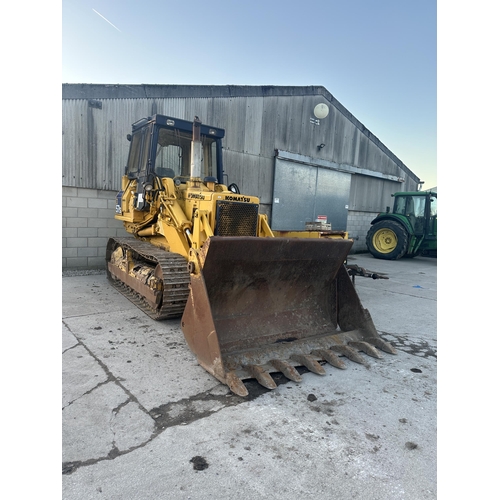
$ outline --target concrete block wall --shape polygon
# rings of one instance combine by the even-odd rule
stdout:
[[[349,237],[353,239],[354,243],[350,253],[363,253],[368,251],[366,244],[366,236],[368,231],[371,226],[371,221],[379,214],[376,212],[349,211],[347,221],[347,229]]]
[[[91,189],[86,189],[62,186],[62,269],[105,269],[105,254],[108,237],[121,236],[126,236],[127,234],[123,227],[123,223],[114,219],[116,200],[115,202],[116,192]]]

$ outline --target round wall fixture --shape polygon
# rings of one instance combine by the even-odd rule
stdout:
[[[326,104],[322,103],[315,105],[314,112],[314,114],[316,118],[320,119],[324,119],[329,113],[329,108]]]

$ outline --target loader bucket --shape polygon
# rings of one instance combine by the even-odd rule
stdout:
[[[214,236],[206,241],[198,255],[200,272],[191,274],[191,290],[181,323],[187,343],[197,357],[199,364],[238,395],[245,396],[249,393],[242,381],[252,377],[269,389],[277,387],[270,373],[281,372],[291,380],[301,381],[296,366],[304,366],[315,373],[324,374],[323,360],[340,368],[346,367],[340,355],[361,363],[367,363],[358,351],[380,358],[376,347],[394,354],[393,347],[379,337],[368,311],[363,308],[344,265],[353,241],[343,239],[311,239],[289,238],[227,237]]]

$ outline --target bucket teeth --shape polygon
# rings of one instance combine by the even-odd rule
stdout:
[[[238,377],[234,371],[229,371],[226,375],[226,383],[232,392],[240,397],[244,397],[248,396],[248,391],[241,379]]]
[[[280,372],[288,379],[297,383],[301,382],[302,378],[297,369],[292,364],[306,367],[309,371],[319,375],[326,375],[325,369],[318,361],[324,360],[331,365],[340,369],[346,369],[346,363],[338,356],[345,356],[350,360],[369,367],[368,362],[359,352],[360,351],[370,356],[381,359],[381,355],[377,348],[391,354],[397,354],[392,345],[379,338],[371,337],[364,340],[350,341],[346,344],[333,343],[337,341],[329,338],[320,344],[320,348],[316,349],[301,347],[302,353],[293,354],[289,352],[273,353],[283,356],[269,359],[254,357],[253,363],[244,362],[242,358],[233,357],[227,367],[232,366],[226,373],[225,382],[233,393],[242,397],[248,396],[248,391],[242,380],[248,378],[254,378],[262,386],[271,390],[276,389],[277,385],[269,372]],[[311,353],[305,355],[304,351]]]
[[[351,347],[344,345],[335,345],[330,347],[330,349],[336,352],[345,356],[352,361],[362,364],[366,366],[367,363],[362,356],[358,354],[358,352]]]
[[[310,352],[315,356],[320,357],[336,368],[345,369],[346,367],[345,363],[334,353],[330,350],[324,349],[320,349]]]
[[[326,373],[324,369],[311,355],[299,354],[291,355],[291,359],[299,363],[304,366],[310,371],[317,374],[321,375],[325,375]]]
[[[391,344],[379,338],[371,337],[373,338],[368,338],[367,337],[366,342],[373,345],[381,350],[390,354],[396,354],[395,350]]]
[[[269,363],[275,368],[282,373],[287,378],[295,382],[301,382],[302,378],[298,372],[293,366],[286,362],[282,360],[276,359],[272,359]]]
[[[380,359],[383,357],[380,354],[374,346],[366,342],[362,341],[351,341],[353,342],[349,342],[349,347],[350,346],[363,352],[370,356]]]
[[[277,386],[270,374],[265,371],[261,366],[255,365],[248,365],[244,367],[260,384],[268,389],[275,389]]]

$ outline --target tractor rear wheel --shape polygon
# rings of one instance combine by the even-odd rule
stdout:
[[[409,238],[408,234],[403,226],[396,221],[388,220],[384,220],[374,224],[367,233],[366,242],[369,252],[376,258],[390,260],[394,260],[399,259],[405,255],[407,251]]]

